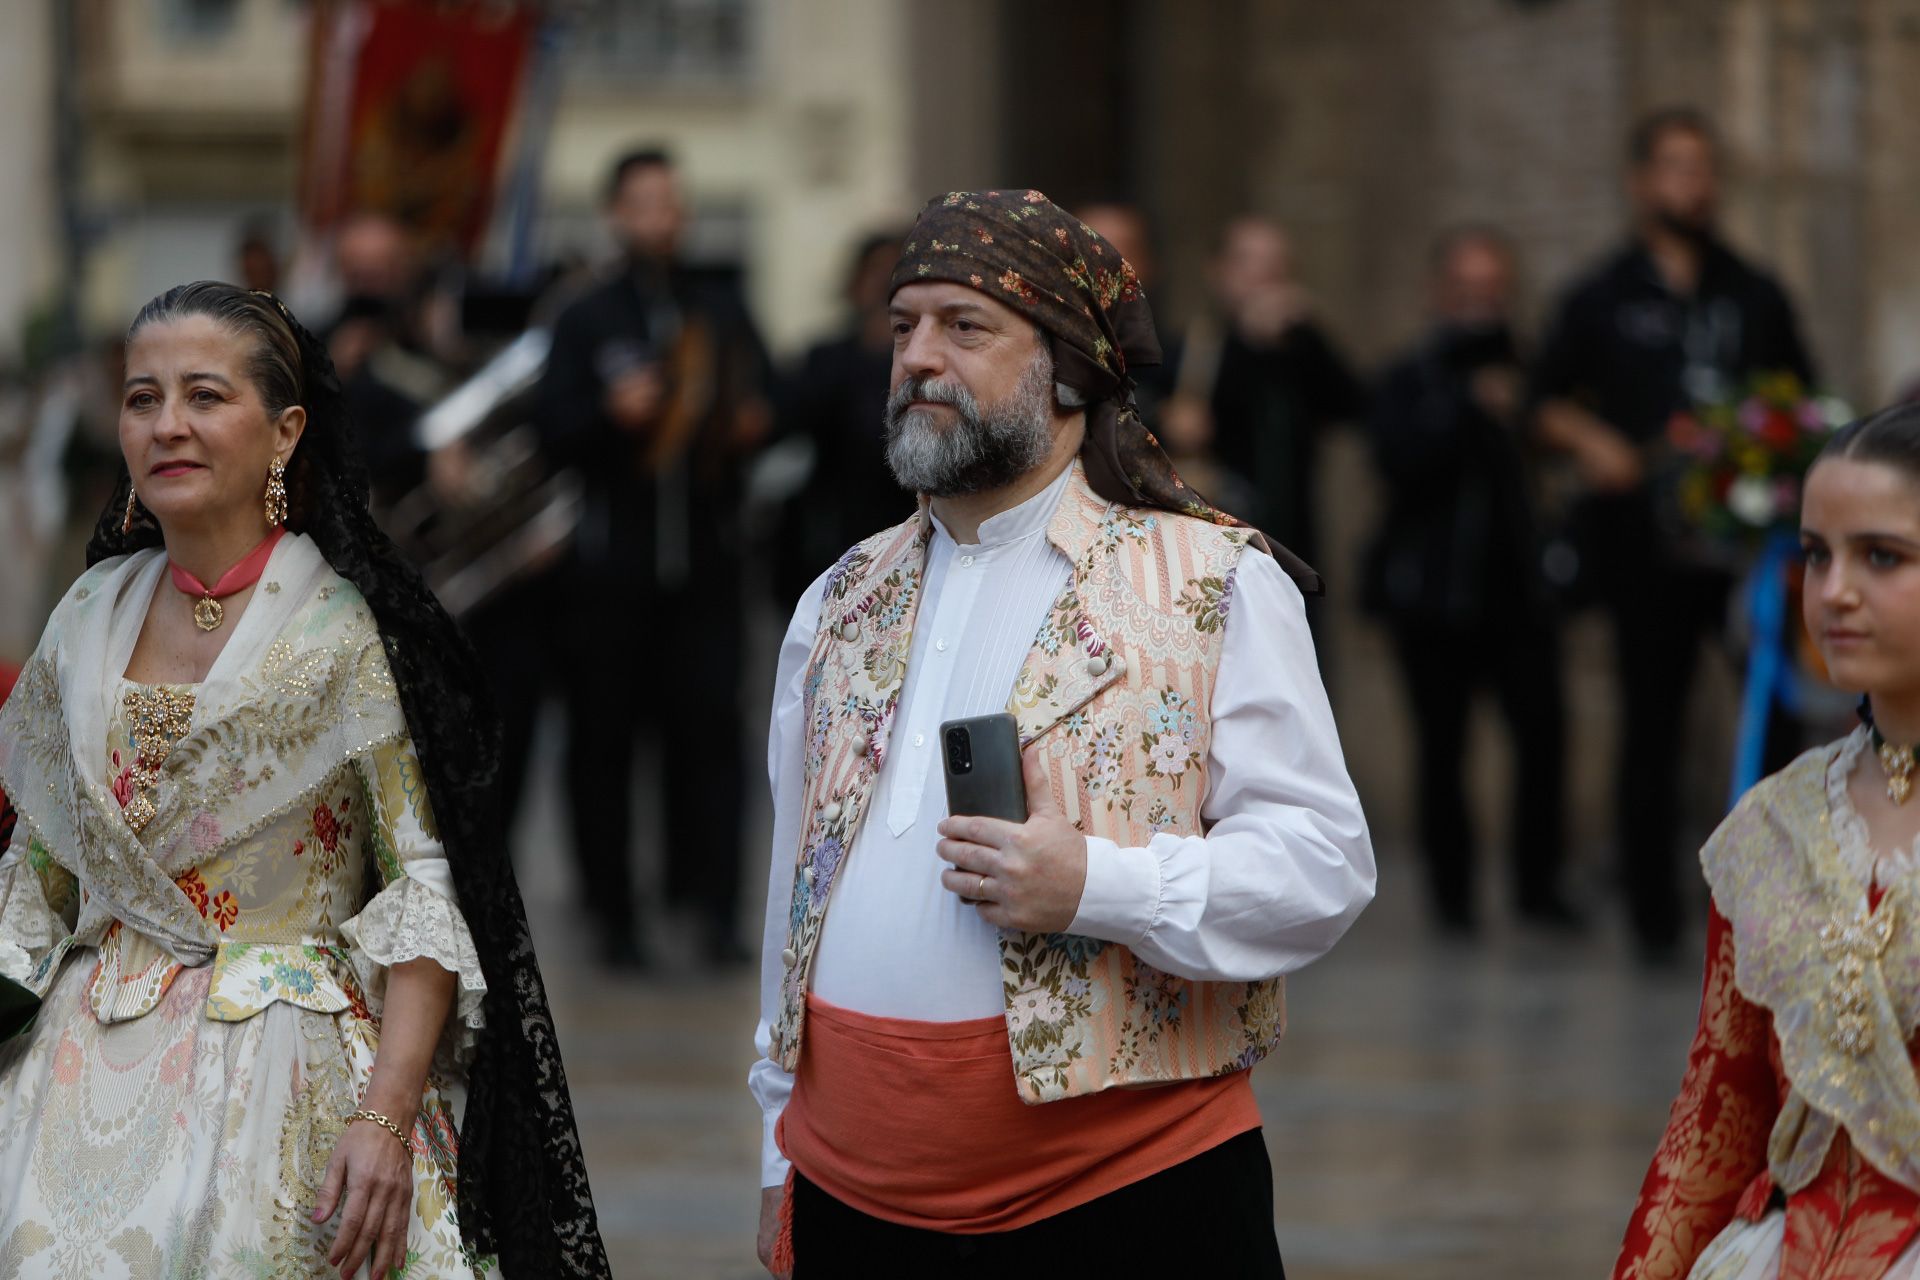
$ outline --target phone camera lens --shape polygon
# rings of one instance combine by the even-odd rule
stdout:
[[[970,737],[964,729],[949,730],[946,743],[950,771],[956,774],[965,774],[971,770]]]

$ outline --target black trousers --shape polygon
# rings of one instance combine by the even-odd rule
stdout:
[[[658,734],[666,833],[665,888],[668,905],[694,909],[707,924],[730,941],[737,927],[745,807],[744,710],[740,705],[745,617],[737,563],[701,575],[698,585],[662,592],[656,618],[647,626],[652,675],[647,690],[649,727]]]
[[[1565,720],[1558,637],[1545,621],[1520,619],[1469,631],[1406,623],[1395,626],[1395,643],[1415,721],[1418,744],[1418,808],[1421,837],[1434,909],[1444,923],[1470,925],[1476,901],[1474,843],[1462,766],[1472,697],[1478,688],[1492,688],[1508,726],[1515,764],[1510,849],[1515,903],[1522,912],[1551,908],[1558,898],[1565,834]]]
[[[1285,1280],[1274,1229],[1271,1168],[1260,1130],[1251,1130],[1170,1169],[1027,1227],[984,1235],[950,1235],[887,1223],[842,1204],[796,1173],[793,1210],[794,1280],[972,1280],[976,1277],[1108,1275],[1216,1276],[1247,1280]]]
[[[521,802],[540,705],[550,691],[560,696],[565,722],[564,782],[576,864],[588,910],[604,940],[630,939],[634,933],[633,770],[638,738],[651,733],[659,744],[665,835],[665,896],[669,906],[693,908],[720,938],[730,940],[737,926],[744,816],[742,715],[738,705],[745,620],[733,566],[701,574],[697,586],[668,591],[636,586],[637,575],[591,574],[569,565],[542,579],[519,585],[466,620],[492,681],[503,730],[501,782],[504,818],[510,830]]]
[[[539,710],[549,691],[559,696],[565,716],[564,783],[575,862],[584,905],[602,942],[630,939],[634,931],[631,788],[642,662],[633,645],[638,611],[622,606],[619,594],[585,590],[575,574],[565,567],[548,576],[521,583],[471,614],[465,622],[489,672],[502,725],[501,800],[504,821],[510,831],[522,804]],[[600,612],[592,617],[579,602],[592,598]]]
[[[1681,774],[1687,710],[1698,669],[1701,643],[1726,596],[1687,574],[1648,572],[1637,589],[1618,592],[1607,603],[1614,636],[1622,722],[1616,776],[1616,835],[1630,921],[1639,943],[1655,950],[1676,944],[1683,927],[1680,875]],[[1715,596],[1710,605],[1701,595]]]

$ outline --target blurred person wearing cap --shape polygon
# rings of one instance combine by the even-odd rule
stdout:
[[[1376,387],[1367,426],[1386,501],[1368,556],[1366,603],[1391,629],[1417,733],[1419,826],[1433,914],[1448,933],[1471,934],[1477,922],[1473,835],[1463,771],[1472,698],[1483,686],[1497,695],[1513,747],[1511,849],[1513,902],[1524,922],[1565,930],[1579,920],[1560,892],[1559,877],[1564,844],[1565,750],[1558,639],[1521,452],[1522,358],[1513,328],[1514,256],[1506,237],[1487,227],[1466,227],[1443,234],[1432,251],[1433,326],[1417,345],[1387,368]]]
[[[1616,774],[1616,833],[1631,924],[1644,959],[1663,963],[1676,955],[1683,920],[1678,853],[1686,714],[1702,638],[1722,621],[1730,583],[1722,570],[1689,561],[1662,523],[1646,460],[1676,411],[1743,393],[1754,375],[1786,373],[1810,387],[1814,372],[1789,300],[1776,282],[1729,250],[1717,233],[1719,179],[1717,146],[1707,118],[1687,108],[1653,112],[1631,131],[1627,185],[1635,218],[1630,240],[1572,285],[1563,299],[1532,371],[1529,398],[1542,442],[1571,456],[1585,487],[1571,526],[1580,561],[1580,593],[1600,602],[1612,620],[1623,720]],[[1780,764],[1798,748],[1782,741],[1768,751]]]
[[[745,465],[769,429],[766,352],[730,276],[692,268],[679,257],[688,216],[676,164],[662,149],[646,148],[624,154],[612,166],[606,188],[606,216],[623,253],[603,279],[563,309],[555,323],[549,360],[536,394],[538,424],[548,457],[582,477],[585,509],[566,564],[559,571],[553,616],[526,618],[528,662],[560,687],[567,720],[566,785],[581,886],[606,961],[617,968],[642,965],[631,870],[632,766],[638,732],[660,736],[667,906],[692,915],[704,961],[742,964],[749,956],[737,933],[745,760],[744,709],[738,706],[744,623],[742,502]],[[523,775],[535,708],[523,699],[506,717],[510,741],[518,724],[526,729],[504,770],[516,791]]]
[[[1160,358],[1149,308],[1132,269],[1112,246],[1036,191],[987,191],[936,197],[912,227],[890,285],[893,355],[885,448],[897,480],[920,498],[913,517],[854,546],[801,597],[781,648],[768,746],[775,810],[753,1091],[765,1117],[760,1257],[777,1276],[1186,1273],[1195,1257],[1234,1277],[1281,1277],[1269,1165],[1248,1070],[1276,1047],[1284,1027],[1284,977],[1330,950],[1374,893],[1374,858],[1315,662],[1301,597],[1321,584],[1304,562],[1186,489],[1133,409],[1133,371]],[[1025,823],[949,812],[943,780],[943,721],[1011,711],[1023,749]]]
[[[1225,227],[1211,268],[1216,310],[1188,328],[1180,353],[1166,431],[1180,448],[1208,451],[1221,467],[1246,482],[1254,505],[1237,513],[1313,560],[1319,547],[1316,495],[1320,435],[1341,421],[1358,421],[1365,409],[1365,389],[1314,314],[1314,302],[1297,278],[1291,238],[1276,221],[1250,214],[1233,220]]]

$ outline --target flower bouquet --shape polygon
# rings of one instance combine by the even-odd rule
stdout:
[[[1808,471],[1832,432],[1851,417],[1846,405],[1833,397],[1810,395],[1792,374],[1768,374],[1753,379],[1744,395],[1677,412],[1669,422],[1665,440],[1674,461],[1672,479],[1678,514],[1693,542],[1704,543],[1714,559],[1746,559],[1770,535],[1797,531],[1802,486]]]

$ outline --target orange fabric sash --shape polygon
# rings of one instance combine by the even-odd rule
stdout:
[[[780,1147],[798,1171],[837,1200],[868,1215],[911,1227],[970,1235],[1025,1227],[1186,1161],[1261,1123],[1248,1072],[1143,1089],[1113,1089],[1029,1107],[1017,1093],[1003,1016],[948,1023],[873,1017],[807,996],[808,1037],[793,1092],[776,1131]]]

